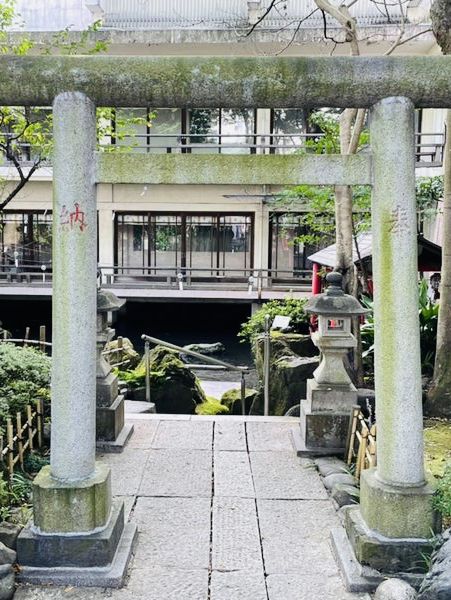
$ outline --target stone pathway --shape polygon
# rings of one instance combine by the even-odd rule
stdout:
[[[113,493],[124,499],[129,518],[138,524],[139,536],[126,587],[116,590],[20,586],[15,596],[16,600],[93,599],[111,598],[115,600],[351,600],[363,600],[367,595],[350,594],[345,591],[329,546],[329,530],[338,525],[338,519],[316,471],[308,460],[297,458],[291,446],[290,431],[297,419],[223,417],[212,419],[205,417],[146,415],[131,415],[136,430],[123,454],[100,456],[100,460],[110,465],[112,470]]]

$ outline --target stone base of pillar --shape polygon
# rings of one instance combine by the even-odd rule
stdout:
[[[122,452],[125,446],[133,432],[133,425],[125,425],[124,402],[124,396],[119,394],[109,406],[97,405],[96,410],[96,448],[104,452]]]
[[[309,400],[301,400],[300,417],[300,432],[299,437],[294,435],[295,447],[299,456],[343,455],[345,451],[346,440],[348,434],[350,415],[350,411],[343,413],[330,411],[326,412],[312,411],[309,407]]]
[[[390,538],[382,535],[378,532],[369,528],[362,515],[360,507],[349,507],[345,512],[345,529],[354,554],[358,562],[384,574],[391,575],[403,573],[418,574],[426,573],[428,569],[427,557],[432,553],[436,544],[433,536],[424,539],[418,538]]]
[[[360,484],[360,508],[362,516],[368,528],[377,532],[381,535],[392,539],[413,538],[426,540],[431,537],[431,532],[435,533],[441,530],[441,523],[437,512],[433,509],[432,498],[434,491],[433,487],[427,484],[416,487],[402,487],[390,485],[380,480],[376,474],[376,467],[362,472]]]
[[[97,465],[95,475],[87,480],[78,482],[62,482],[52,479],[49,467],[44,467],[35,479],[33,492],[34,502],[34,520],[24,528],[17,540],[17,550],[21,581],[32,583],[52,583],[58,585],[99,586],[118,587],[122,585],[136,535],[136,526],[124,523],[124,503],[119,501],[111,502],[110,471],[102,465]]]
[[[111,504],[111,484],[110,469],[97,462],[94,474],[90,477],[81,481],[73,482],[65,482],[54,479],[51,475],[51,466],[44,466],[33,481],[33,501],[34,529],[39,532],[48,535],[78,532],[87,533],[104,528],[110,516]]]

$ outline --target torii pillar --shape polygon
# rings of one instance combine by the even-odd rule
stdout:
[[[432,505],[433,489],[425,479],[423,441],[422,395],[418,306],[418,294],[414,132],[414,106],[407,97],[393,97],[380,100],[371,110],[371,144],[373,159],[373,269],[375,288],[374,309],[375,331],[375,371],[377,442],[377,467],[364,471],[361,477],[360,507],[349,509],[346,514],[346,529],[358,561],[385,573],[420,572],[426,568],[424,557],[432,548],[434,534],[440,526]]]
[[[96,123],[95,106],[87,96],[77,92],[65,92],[56,97],[53,108],[54,132],[53,269],[53,321],[51,464],[40,471],[33,484],[33,522],[22,531],[17,544],[18,560],[21,566],[20,579],[25,582],[121,587],[136,532],[136,525],[124,524],[124,502],[112,502],[110,469],[95,461],[96,387],[96,326],[97,224],[95,172]]]

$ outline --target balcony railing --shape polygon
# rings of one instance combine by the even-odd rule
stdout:
[[[179,28],[232,30],[236,28],[244,28],[256,20],[269,4],[269,0],[258,2],[247,2],[247,0],[191,0],[183,2],[179,0],[154,0],[147,2],[140,0],[100,0],[100,5],[103,11],[103,27],[123,29],[175,29]],[[302,28],[310,28],[323,27],[322,13],[317,8],[313,0],[288,0],[276,4],[261,24],[262,29],[296,29],[302,20]],[[370,0],[361,0],[350,7],[350,12],[357,20],[358,26],[367,26],[399,23],[405,16],[407,6],[392,2],[380,6]],[[428,15],[431,0],[424,0],[424,14]],[[328,18],[330,25],[334,24],[333,20]]]
[[[100,284],[105,287],[128,289],[158,289],[162,291],[167,290],[229,290],[246,291],[250,293],[259,295],[264,291],[273,290],[284,291],[309,290],[313,272],[309,270],[248,269],[212,268],[147,267],[99,266]],[[52,275],[51,265],[25,266],[0,265],[0,286],[19,286],[50,287],[52,282]]]
[[[305,144],[309,140],[313,141],[322,138],[322,134],[303,134],[295,133],[260,135],[262,134],[162,134],[146,133],[127,136],[114,144],[104,142],[99,144],[99,150],[104,152],[119,151],[137,153],[156,153],[209,154],[213,153],[234,154],[288,154],[303,151],[308,152],[313,151]],[[417,167],[442,167],[445,138],[445,133],[422,133],[415,133],[415,151]],[[21,143],[19,147],[20,158],[24,164],[31,163],[38,151],[27,143]]]

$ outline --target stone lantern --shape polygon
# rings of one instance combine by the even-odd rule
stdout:
[[[111,366],[105,359],[102,353],[106,343],[112,339],[115,333],[108,323],[108,314],[117,311],[125,304],[125,300],[119,298],[111,291],[98,288],[97,297],[96,367],[96,437],[97,447],[105,451],[120,452],[123,448],[133,431],[133,427],[124,423],[124,397],[118,393],[118,377],[113,374]]]
[[[325,293],[313,296],[306,305],[306,313],[318,315],[318,331],[312,334],[312,340],[321,352],[321,361],[312,378],[307,381],[306,399],[301,401],[300,418],[301,438],[297,440],[298,454],[322,455],[331,454],[342,454],[345,448],[350,416],[352,408],[357,402],[357,391],[344,366],[343,359],[349,350],[356,347],[357,343],[351,332],[351,319],[367,312],[354,297],[344,293],[342,289],[342,275],[337,272],[330,272],[325,279],[329,285]]]

